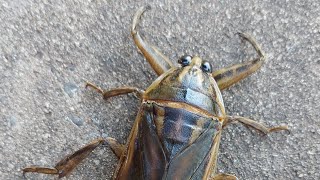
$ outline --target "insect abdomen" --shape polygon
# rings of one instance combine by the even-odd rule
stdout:
[[[152,104],[153,110],[154,122],[157,134],[165,152],[167,163],[165,174],[162,179],[201,179],[205,173],[210,156],[210,152],[214,143],[214,139],[221,129],[221,124],[214,116],[208,117],[197,112],[193,112],[180,108],[164,106],[156,102]]]
[[[214,141],[215,136],[220,132],[221,124],[217,119],[183,109],[167,106],[153,101],[151,102],[144,102],[141,107],[135,123],[133,134],[129,142],[126,154],[120,158],[120,166],[116,174],[116,179],[153,179],[157,180],[166,179],[183,179],[200,176],[203,176]]]

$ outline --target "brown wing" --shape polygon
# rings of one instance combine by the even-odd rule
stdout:
[[[152,108],[147,103],[143,103],[141,107],[137,117],[127,145],[127,149],[125,153],[121,156],[117,169],[114,176],[114,179],[125,180],[158,180],[162,179],[165,169],[167,162],[163,148],[158,137],[156,133],[155,126],[153,122],[153,117]]]
[[[212,149],[220,142],[216,140],[221,130],[221,123],[216,119],[202,116],[179,108],[165,107],[160,106],[153,103],[143,103],[137,117],[128,142],[126,152],[121,156],[114,179],[133,180],[139,180],[186,179],[200,179],[207,177],[208,167],[212,165]]]
[[[218,136],[220,131],[216,128],[217,122],[212,121],[208,129],[201,134],[193,143],[177,155],[171,160],[169,164],[166,172],[165,179],[189,179],[198,180],[203,179],[206,173],[207,166],[209,165],[209,161],[212,153],[212,148],[215,144],[213,143],[220,143],[215,140]]]

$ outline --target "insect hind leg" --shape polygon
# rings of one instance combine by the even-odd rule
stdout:
[[[117,157],[120,158],[120,157],[124,151],[125,149],[125,145],[120,143],[115,139],[110,137],[109,137],[107,138],[106,139],[106,140],[112,150]]]
[[[230,174],[221,173],[214,176],[214,177],[209,180],[237,180],[239,179],[235,176]]]
[[[98,147],[106,142],[110,147],[117,157],[119,158],[124,150],[125,146],[126,145],[123,145],[118,142],[113,138],[107,137],[109,138],[103,139],[101,138],[94,140],[88,144],[73,153],[69,155],[68,155],[62,159],[52,168],[43,167],[37,166],[32,166],[22,169],[24,177],[25,173],[29,173],[32,172],[45,174],[56,175],[60,178],[64,177],[70,174],[74,168],[76,168],[84,159],[88,157],[90,153]]]
[[[95,149],[106,141],[106,140],[100,138],[91,142],[75,152],[67,156],[62,159],[52,168],[43,167],[37,166],[32,166],[22,169],[23,173],[24,176],[26,172],[27,173],[32,172],[46,174],[56,175],[60,178],[64,177],[71,173],[72,170],[76,167]]]

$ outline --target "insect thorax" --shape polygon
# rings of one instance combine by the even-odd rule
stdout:
[[[223,116],[225,111],[220,91],[217,87],[216,83],[212,76],[206,73],[201,72],[201,70],[194,70],[191,72],[184,68],[173,68],[156,79],[149,87],[146,91],[144,97],[145,99],[154,100],[160,100],[178,102],[184,103],[201,109],[208,112],[214,116]]]

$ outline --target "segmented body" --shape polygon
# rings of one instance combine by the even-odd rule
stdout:
[[[133,128],[129,137],[126,151],[121,157],[114,178],[118,179],[207,179],[214,172],[221,131],[225,113],[220,91],[215,81],[209,74],[205,73],[199,68],[200,58],[194,57],[194,62],[192,66],[177,68],[173,68],[159,77],[146,91],[143,96],[143,102],[141,106]]]

